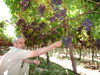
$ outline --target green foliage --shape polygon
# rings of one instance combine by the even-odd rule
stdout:
[[[48,20],[49,18],[54,16],[58,11],[54,11],[52,6],[51,5],[52,0],[46,1],[48,0],[30,0],[30,4],[29,7],[27,7],[25,11],[23,11],[23,7],[21,6],[20,2],[24,0],[4,0],[4,1],[10,9],[10,11],[12,15],[11,21],[16,24],[20,18],[21,19],[24,19],[26,23],[27,24],[31,24],[31,22],[36,21],[39,25],[39,23],[44,22],[47,24],[47,27],[46,27],[38,33],[33,33],[32,29],[31,29],[26,32],[29,37],[30,34],[31,38],[28,38],[27,44],[29,44],[33,46],[33,45],[38,44],[45,43],[42,41],[46,39],[47,44],[48,43],[50,42],[52,38],[56,38],[56,40],[54,41],[60,40],[62,35],[67,35],[68,29],[65,28],[67,25],[69,29],[69,33],[73,33],[77,28],[81,26],[81,22],[85,19],[87,18],[91,20],[93,24],[92,28],[91,29],[91,36],[96,40],[98,38],[100,38],[99,33],[100,35],[100,16],[99,18],[100,13],[100,9],[98,6],[95,10],[95,6],[97,6],[99,2],[99,0],[94,0],[94,2],[86,0],[62,0],[62,4],[56,7],[59,7],[59,9],[67,9],[66,15],[65,18],[66,24],[64,28],[62,25],[63,23],[64,25],[64,21],[62,20],[59,21],[56,17],[56,21],[55,22],[51,22]],[[38,10],[38,8],[40,4],[43,4],[44,5],[46,10],[45,9],[42,17],[40,17]],[[82,33],[80,38],[81,39],[84,41],[88,41],[88,37],[87,33],[85,36],[84,34],[88,32],[84,32],[84,27],[81,32]],[[20,26],[18,26],[16,25],[16,35],[23,35],[23,31]],[[45,34],[43,33],[47,33],[45,38],[43,39],[38,38],[40,34]],[[78,33],[74,35],[76,36],[73,36],[73,42],[76,43],[77,43],[77,37],[76,37],[78,34]],[[55,34],[51,34],[50,30],[55,30],[58,32]],[[41,40],[33,41],[31,40],[33,39],[37,40],[33,37],[35,37]],[[37,41],[41,41],[42,42],[37,42]],[[54,27],[59,26],[56,28]],[[35,42],[34,43],[34,44],[31,43]],[[95,30],[95,34],[94,32]],[[30,43],[29,41],[30,39]]]
[[[30,74],[28,75],[63,75],[61,74],[66,75],[65,69],[64,69],[58,65],[57,65],[54,63],[50,62],[51,66],[50,65],[50,69],[46,69],[48,68],[46,60],[45,60],[42,58],[38,59],[40,60],[41,64],[38,66],[34,64],[31,64],[30,67],[30,73],[29,71]]]
[[[5,22],[6,21],[1,21],[0,24],[0,46],[11,46],[12,44],[12,40],[13,38],[12,37],[8,37],[4,32],[7,25]]]

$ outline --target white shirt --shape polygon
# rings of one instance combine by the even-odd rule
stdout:
[[[28,66],[30,65],[26,63],[24,63],[24,66],[21,68],[23,60],[26,59],[27,56],[27,57],[30,51],[19,49],[18,48],[12,47],[10,49],[4,56],[3,55],[0,62],[0,75],[29,75],[24,73],[24,71],[22,70],[23,68],[24,67],[24,70],[26,70],[26,67],[27,67],[27,71],[29,67]],[[23,73],[21,71],[23,71]],[[26,67],[25,66],[26,66]],[[28,71],[27,72],[28,72]]]

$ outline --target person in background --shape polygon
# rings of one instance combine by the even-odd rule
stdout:
[[[53,49],[54,48],[60,47],[62,45],[62,41],[58,41],[46,47],[40,48],[36,50],[32,51],[28,50],[25,50],[25,38],[21,36],[19,36],[15,38],[13,43],[14,47],[10,47],[10,50],[5,54],[1,57],[0,64],[0,75],[28,75],[29,73],[29,64],[33,63],[39,65],[40,64],[39,60],[29,60],[28,58],[34,57],[44,54],[49,51]]]

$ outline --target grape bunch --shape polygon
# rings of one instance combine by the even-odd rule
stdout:
[[[44,5],[40,5],[38,8],[38,10],[40,17],[42,17],[45,9],[45,6]]]
[[[22,4],[23,11],[25,11],[28,6],[29,8],[30,2],[30,0],[22,0],[24,1],[20,1],[21,6]]]
[[[32,22],[31,25],[32,28],[34,32],[38,32],[45,28],[47,25],[46,23],[42,22],[39,24],[38,23],[38,27],[36,22]]]
[[[94,45],[99,49],[100,49],[100,39],[98,38],[95,43]]]
[[[63,0],[52,0],[51,6],[52,5],[54,4],[55,5],[61,5],[62,1]]]
[[[32,23],[31,21],[31,27],[33,31],[33,32],[37,32],[38,27],[37,26],[37,22],[33,21]]]
[[[18,26],[21,26],[22,23],[25,23],[25,21],[21,19],[19,19],[17,23]]]
[[[1,35],[0,40],[0,46],[13,46],[13,44],[10,40],[5,37],[2,37]]]
[[[48,19],[51,23],[56,21],[55,17],[51,17]]]
[[[54,11],[59,10],[59,5],[61,5],[62,1],[63,0],[52,0],[51,4],[54,10]]]
[[[92,26],[92,24],[91,20],[87,19],[86,19],[82,22],[81,26],[86,26],[86,30],[85,28],[86,31],[90,31]]]
[[[63,10],[59,10],[58,12],[55,12],[53,17],[51,17],[48,19],[51,23],[56,21],[57,18],[60,22],[60,20],[65,20],[66,13],[67,9],[61,9]]]
[[[67,9],[62,9],[64,10],[60,10],[59,12],[54,13],[55,18],[57,18],[59,20],[65,20],[66,13]]]
[[[70,35],[67,39],[66,36],[62,36],[62,41],[63,41],[66,48],[68,48],[70,45],[72,41],[72,37]]]
[[[34,20],[31,24],[32,27],[35,27],[37,24]]]
[[[43,22],[39,24],[39,27],[42,29],[44,29],[47,25]]]
[[[37,22],[32,22],[31,25],[33,32],[37,32],[38,33],[39,32],[47,26],[47,24],[43,22],[42,22],[39,24],[35,23]]]
[[[53,37],[51,39],[52,44],[53,43],[55,43],[53,42],[57,39]]]
[[[38,36],[42,39],[45,37],[44,34],[39,34]]]
[[[51,28],[50,31],[51,35],[53,35],[57,33],[57,30],[54,28],[55,29]]]
[[[17,23],[18,27],[18,30],[22,32],[22,33],[25,38],[29,37],[27,36],[27,34],[28,36],[27,31],[31,29],[31,25],[26,23],[25,20],[21,19],[19,19]]]

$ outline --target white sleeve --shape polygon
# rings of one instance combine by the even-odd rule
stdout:
[[[15,50],[17,51],[13,51],[7,54],[7,57],[13,59],[17,60],[18,59],[26,59],[30,51],[26,50]]]

